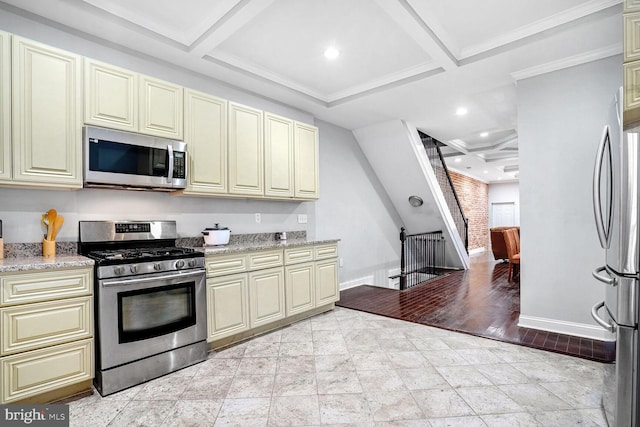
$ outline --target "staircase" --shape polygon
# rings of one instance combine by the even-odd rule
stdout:
[[[437,167],[432,166],[431,162],[417,129],[406,122],[399,120],[392,120],[356,130],[353,133],[376,175],[394,206],[408,234],[422,233],[426,230],[441,230],[444,242],[444,259],[438,267],[467,269],[469,264],[464,227],[457,226],[454,215],[460,215],[459,208],[457,213],[448,206],[444,192],[436,176]],[[417,196],[425,202],[416,207],[409,202],[410,196]],[[464,231],[459,232],[459,227]]]
[[[426,151],[435,175],[442,191],[447,205],[450,211],[461,239],[464,243],[466,250],[468,254],[468,219],[464,214],[462,207],[454,187],[440,148],[444,144],[428,135],[418,130],[422,143]]]

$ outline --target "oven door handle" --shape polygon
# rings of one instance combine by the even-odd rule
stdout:
[[[184,273],[180,273],[164,276],[158,276],[142,278],[135,278],[119,280],[109,281],[103,281],[101,285],[103,287],[108,287],[129,285],[137,283],[142,283],[155,281],[162,280],[167,280],[177,278],[184,278],[194,276],[204,275],[206,271],[202,270],[188,272]]]

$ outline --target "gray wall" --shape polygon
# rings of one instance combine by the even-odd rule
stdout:
[[[78,241],[78,220],[115,219],[176,219],[180,237],[198,236],[201,230],[217,222],[227,226],[235,233],[273,232],[283,230],[305,230],[311,239],[341,239],[339,250],[344,266],[340,271],[340,282],[347,282],[379,272],[382,281],[389,266],[399,264],[398,217],[350,131],[319,121],[320,135],[320,200],[315,202],[268,201],[177,196],[164,193],[98,189],[84,189],[76,191],[0,188],[0,217],[3,221],[5,243],[40,242],[44,231],[40,222],[41,214],[52,207],[66,218],[59,236],[60,241]],[[3,11],[0,15],[0,29],[140,72],[308,123],[314,123],[314,117],[308,113],[226,84],[158,62],[115,49]],[[297,224],[297,214],[308,214],[308,224]],[[255,222],[255,213],[261,213],[261,224]]]
[[[517,88],[520,159],[521,241],[522,266],[521,283],[521,324],[597,337],[604,336],[601,328],[596,326],[590,315],[591,306],[604,299],[604,286],[591,277],[591,271],[604,262],[604,255],[598,243],[593,217],[591,186],[595,155],[610,102],[617,87],[622,84],[622,59],[620,55],[520,81]]]

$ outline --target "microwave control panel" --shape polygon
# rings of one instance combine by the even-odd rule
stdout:
[[[186,153],[182,152],[174,151],[174,165],[173,178],[180,179],[186,179]]]

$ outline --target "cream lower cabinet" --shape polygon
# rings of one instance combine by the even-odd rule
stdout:
[[[249,319],[248,296],[248,277],[246,273],[211,278],[207,279],[208,341],[212,341],[239,333],[248,330],[250,327]]]
[[[270,325],[281,326],[303,317],[331,309],[339,297],[338,284],[337,243],[314,244],[281,249],[270,249],[233,254],[206,255],[208,316],[208,342],[214,342],[224,338],[243,339],[265,330]]]
[[[286,307],[287,315],[290,316],[310,310],[315,307],[315,262],[304,263],[286,266]]]
[[[0,342],[0,404],[15,403],[27,400],[31,402],[46,403],[54,397],[61,398],[65,396],[64,388],[88,381],[87,390],[94,375],[93,353],[93,268],[71,268],[0,274],[0,286],[2,293],[0,304],[0,328],[2,335]]]
[[[284,271],[283,267],[278,267],[269,269],[257,271],[249,273],[250,294],[250,321],[251,327],[256,327],[285,318],[284,285]]]
[[[332,303],[339,300],[338,277],[338,264],[336,259],[330,259],[316,262],[315,270],[316,278],[315,284],[316,294],[315,298],[317,307],[327,304]]]
[[[13,35],[12,40],[12,131],[13,184],[51,187],[82,188],[82,58],[77,55]]]

